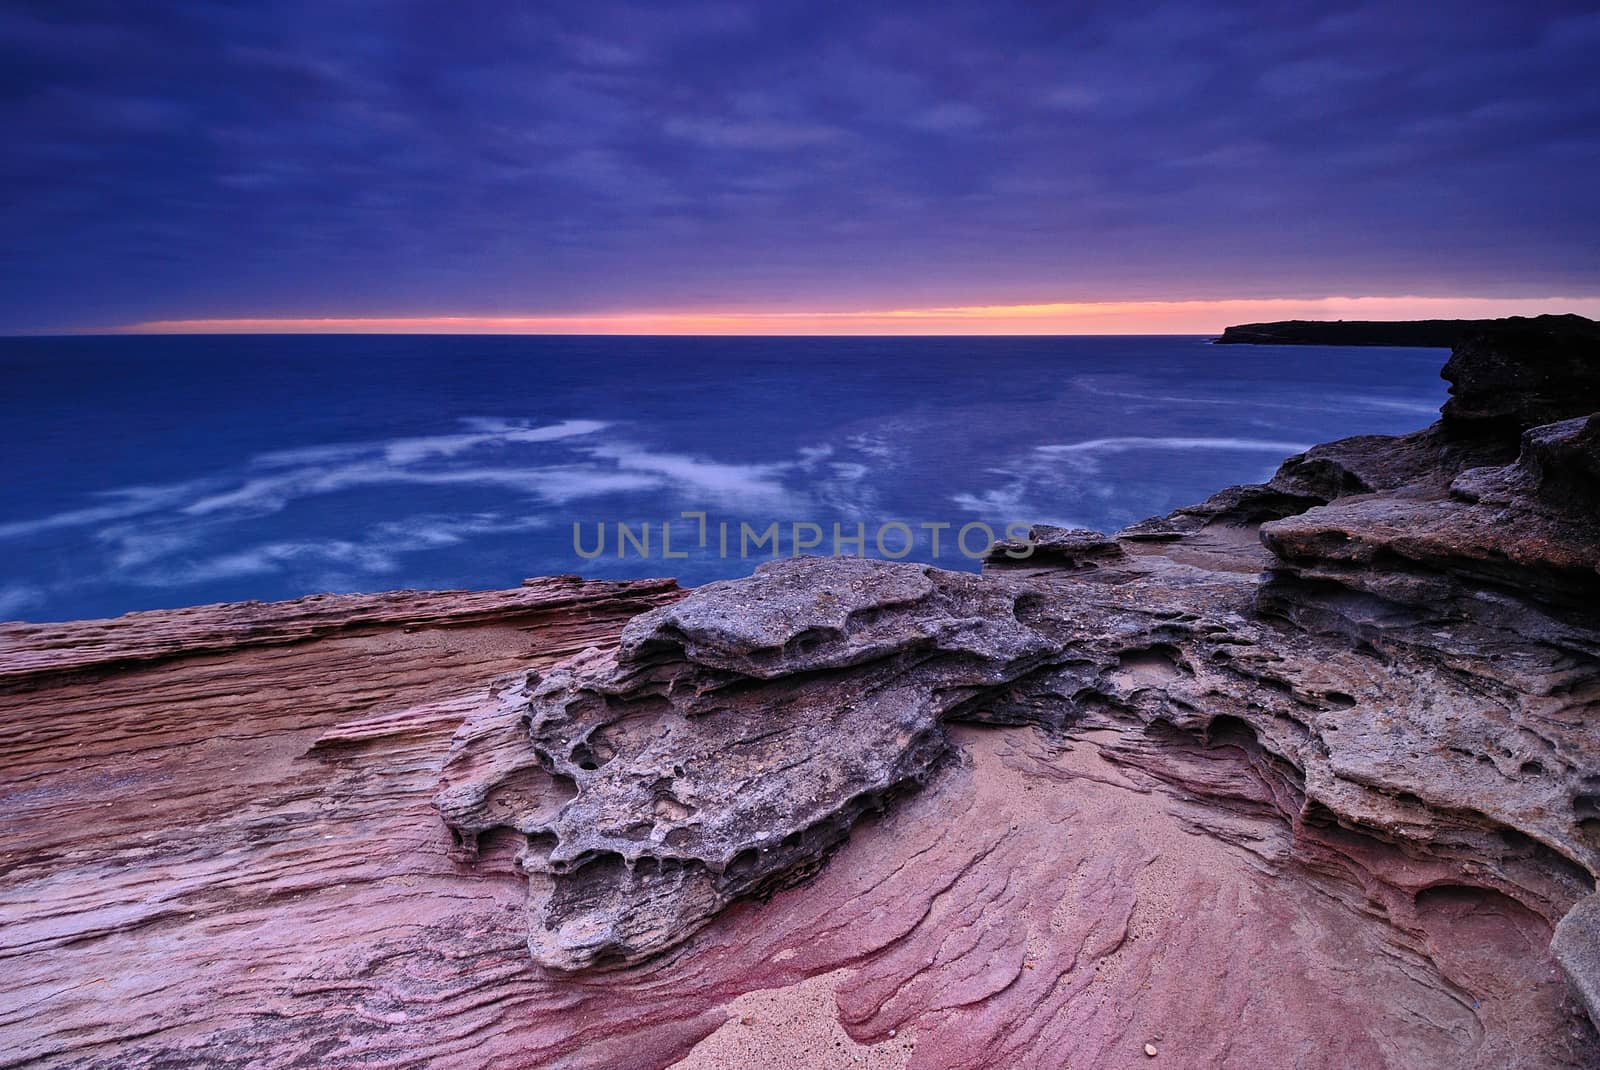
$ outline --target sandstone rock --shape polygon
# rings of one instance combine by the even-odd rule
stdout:
[[[1522,454],[1513,465],[1468,469],[1450,484],[1447,497],[1357,495],[1263,526],[1263,539],[1282,561],[1286,573],[1327,579],[1348,578],[1347,586],[1385,592],[1396,601],[1411,602],[1457,595],[1478,599],[1489,586],[1580,609],[1600,604],[1600,529],[1593,506],[1600,500],[1600,435],[1586,418],[1528,430],[1522,437]]]
[[[38,624],[0,621],[0,691],[22,689],[38,682],[82,672],[105,671],[201,654],[227,654],[251,648],[299,643],[368,629],[454,627],[500,622],[520,615],[544,617],[593,602],[595,588],[573,575],[529,579],[518,589],[506,591],[396,591],[377,594],[315,595],[285,603],[244,602],[129,614],[106,620]],[[616,612],[643,612],[677,589],[672,580],[627,581],[605,588]]]
[[[1552,943],[1552,952],[1567,978],[1582,1000],[1592,1021],[1600,1021],[1600,896],[1591,896],[1578,904],[1557,925]]]
[[[521,865],[536,875],[529,943],[538,962],[567,970],[606,961],[633,961],[678,943],[735,898],[780,888],[813,871],[862,815],[925,779],[947,748],[941,718],[972,691],[1005,683],[1030,670],[1054,647],[1016,619],[1013,597],[973,576],[869,560],[806,559],[764,565],[751,579],[702,587],[683,601],[637,618],[625,628],[616,656],[588,655],[565,664],[503,705],[500,722],[527,729],[521,758],[507,759],[504,734],[487,735],[474,725],[459,736],[445,773],[466,765],[485,772],[484,779],[449,785],[438,806],[466,846],[498,827],[530,838]]]
[[[1005,540],[995,543],[984,559],[986,565],[994,566],[1094,568],[1104,561],[1121,556],[1125,552],[1117,540],[1097,531],[1082,529],[1070,529],[1047,525],[1036,525],[1030,528],[1027,541]]]
[[[1451,383],[1451,397],[1442,408],[1442,421],[1427,429],[1405,436],[1360,436],[1319,445],[1285,461],[1269,483],[1226,488],[1204,502],[1135,524],[1119,533],[1120,538],[1177,539],[1215,522],[1256,523],[1287,517],[1347,495],[1390,491],[1412,497],[1436,497],[1465,469],[1510,464],[1517,456],[1517,433],[1533,427],[1600,411],[1600,324],[1575,315],[1481,321],[1439,321],[1457,336],[1451,357],[1440,374]],[[1250,327],[1385,327],[1381,324],[1283,324]],[[1239,338],[1218,340],[1283,343],[1239,327]]]
[[[1600,419],[1590,416],[1533,429],[1524,436],[1522,467],[1528,481],[1545,504],[1568,514],[1578,521],[1593,521],[1600,513]]]

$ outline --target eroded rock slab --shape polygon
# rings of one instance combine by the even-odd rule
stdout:
[[[784,886],[812,871],[861,816],[923,780],[948,749],[942,719],[971,694],[1018,679],[1058,648],[1017,618],[1016,594],[974,576],[868,560],[802,559],[765,566],[750,580],[711,585],[628,624],[616,654],[582,656],[508,694],[489,716],[494,731],[471,722],[458,738],[437,804],[469,852],[484,833],[503,826],[529,838],[521,864],[535,876],[529,940],[537,961],[573,969],[607,959],[631,961],[671,946],[735,898]]]

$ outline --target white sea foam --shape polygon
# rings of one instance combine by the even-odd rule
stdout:
[[[798,466],[795,461],[770,464],[730,464],[680,454],[662,453],[623,443],[587,447],[586,452],[592,457],[611,461],[625,472],[647,473],[658,476],[691,499],[708,503],[722,502],[748,507],[781,507],[792,503],[794,497],[784,484],[782,475]]]
[[[468,418],[459,422],[469,430],[461,433],[427,436],[412,436],[362,442],[311,446],[265,453],[253,458],[252,463],[264,467],[290,467],[376,456],[381,456],[392,464],[404,466],[431,459],[452,457],[477,448],[554,442],[598,433],[610,426],[606,421],[575,419],[539,426],[504,419]]]
[[[16,618],[24,609],[44,602],[47,596],[44,589],[34,584],[12,584],[0,588],[0,620]]]
[[[133,572],[122,577],[125,581],[144,586],[162,587],[187,585],[281,572],[293,565],[313,564],[319,567],[331,564],[351,566],[366,574],[381,574],[394,571],[399,565],[396,557],[380,548],[345,540],[285,541],[264,543],[223,554],[197,560],[187,560],[166,566]]]
[[[165,485],[133,486],[98,493],[94,496],[106,503],[64,511],[28,520],[0,524],[0,538],[24,538],[49,531],[94,525],[155,512],[174,506],[204,488],[216,485],[208,481],[199,480]]]
[[[1204,450],[1258,452],[1269,452],[1285,456],[1306,451],[1311,447],[1307,444],[1286,441],[1227,437],[1158,437],[1129,436],[1092,439],[1073,443],[1043,445],[1035,447],[1036,452],[1051,455],[1117,453],[1135,450]]]
[[[1029,504],[1036,491],[1027,482],[1019,480],[978,494],[962,493],[951,496],[950,501],[964,513],[1000,524],[1024,523],[1029,524],[1037,523],[1072,528],[1087,527],[1083,523],[1057,514],[1048,506]]]

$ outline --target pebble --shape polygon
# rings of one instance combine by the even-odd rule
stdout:
[[[1143,1048],[1145,1056],[1154,1057],[1159,1054],[1158,1048],[1153,1043],[1146,1043]]]

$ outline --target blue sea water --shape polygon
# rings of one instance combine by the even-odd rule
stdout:
[[[1354,434],[1404,432],[1430,423],[1444,398],[1441,350],[1325,347],[1215,347],[1196,337],[734,339],[452,336],[218,336],[0,339],[0,449],[7,493],[0,497],[0,618],[69,619],[225,600],[286,598],[319,591],[513,586],[525,576],[571,571],[593,577],[676,575],[689,584],[746,573],[772,554],[770,543],[739,545],[778,523],[779,553],[820,535],[819,553],[864,529],[866,553],[898,555],[911,534],[909,559],[973,569],[955,542],[963,526],[1046,522],[1111,530],[1201,499],[1224,485],[1266,478],[1284,456],[1318,442]],[[670,520],[672,554],[662,556],[661,526]],[[639,535],[650,524],[650,556],[640,556]],[[976,550],[985,529],[970,528],[964,545]],[[619,557],[617,522],[633,533]]]

